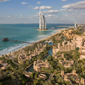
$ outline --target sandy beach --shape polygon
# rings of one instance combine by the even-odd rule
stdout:
[[[64,30],[66,29],[64,28],[62,29],[56,30],[54,31],[58,31],[56,33],[48,37],[47,37],[35,42],[36,43],[41,42],[41,41],[50,39],[53,35],[54,36]],[[31,46],[35,43],[32,43],[28,45],[24,47],[20,48],[19,49],[9,53],[7,54],[3,54],[5,55],[9,55],[10,53],[13,54],[15,52],[17,52],[23,49],[24,48],[28,47],[27,46]],[[0,57],[2,57],[1,55]]]

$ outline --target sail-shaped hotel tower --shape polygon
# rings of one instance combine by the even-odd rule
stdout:
[[[40,10],[39,17],[39,30],[46,30],[46,21],[45,16]]]

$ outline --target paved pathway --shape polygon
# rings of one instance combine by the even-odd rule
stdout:
[[[54,76],[56,72],[55,72],[51,74],[50,75],[48,79],[47,82]]]
[[[12,59],[12,62],[17,65],[20,65],[18,63],[14,62],[14,59]]]

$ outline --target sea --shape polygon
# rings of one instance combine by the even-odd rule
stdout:
[[[10,40],[15,40],[27,42],[33,43],[49,36],[56,33],[57,31],[57,30],[65,28],[66,29],[72,26],[74,26],[74,24],[47,24],[47,29],[50,29],[47,31],[40,31],[36,29],[39,29],[39,24],[0,24],[0,56],[14,51],[18,49],[26,46],[30,44],[29,43],[25,43],[19,42],[9,41],[3,42],[2,39],[4,38],[8,38]],[[52,29],[53,26],[55,29]]]

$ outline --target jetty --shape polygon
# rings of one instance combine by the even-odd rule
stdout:
[[[15,40],[11,40],[7,38],[3,38],[5,39],[2,39],[2,41],[12,41],[17,42],[26,43],[30,43],[31,44],[33,42],[29,42],[21,41]]]

